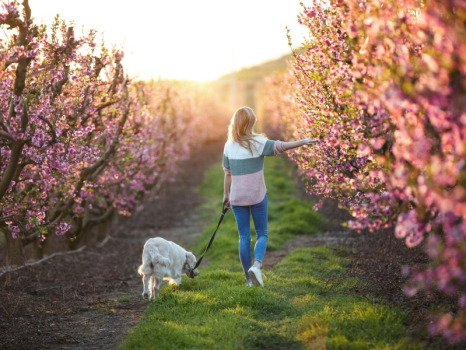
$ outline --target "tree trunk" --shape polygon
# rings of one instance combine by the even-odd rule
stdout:
[[[33,258],[36,260],[42,259],[44,254],[44,246],[46,241],[42,241],[38,238],[32,243],[33,247]]]
[[[97,242],[100,242],[105,239],[108,234],[109,234],[112,224],[112,220],[106,220],[98,225],[96,228],[97,234],[96,233],[96,238]]]
[[[13,238],[11,234],[8,232],[4,232],[6,240],[7,250],[7,265],[20,265],[24,264],[24,257],[23,253],[21,240],[18,238]]]
[[[117,226],[118,228],[119,220],[119,216],[120,216],[115,210],[111,215],[111,216],[100,222],[97,228],[97,234],[96,238],[98,242],[100,242],[106,238]]]
[[[54,253],[59,250],[62,245],[60,241],[62,239],[66,239],[63,237],[58,236],[53,233],[48,233],[44,242],[42,242],[42,250],[44,255],[49,255]]]
[[[76,239],[75,239],[72,241],[68,239],[68,246],[69,250],[74,250],[78,249],[81,243],[87,241],[87,237],[89,234],[90,229],[88,227],[87,229],[83,229],[76,235]]]

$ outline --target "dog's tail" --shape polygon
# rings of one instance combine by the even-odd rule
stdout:
[[[164,267],[169,267],[171,263],[169,259],[165,257],[160,254],[157,248],[153,248],[147,251],[144,251],[143,256],[143,264],[139,266],[138,271],[139,275],[151,275],[156,264]]]

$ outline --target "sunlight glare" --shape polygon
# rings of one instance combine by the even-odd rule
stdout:
[[[57,13],[67,21],[74,20],[77,29],[96,29],[104,34],[107,44],[114,43],[123,48],[126,54],[125,66],[131,75],[144,79],[155,79],[159,78],[206,81],[215,79],[232,71],[233,59],[237,69],[258,64],[290,52],[286,37],[286,25],[291,29],[295,44],[302,43],[305,29],[296,22],[301,8],[298,1],[280,0],[231,1],[199,0],[160,1],[134,0],[130,2],[118,0],[86,0],[74,1],[52,0],[29,0],[33,16],[39,22],[50,24]]]

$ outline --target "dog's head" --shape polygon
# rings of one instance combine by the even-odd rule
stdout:
[[[193,269],[196,264],[196,258],[193,253],[188,252],[186,255],[186,261],[183,268],[183,273],[188,277],[193,279],[194,278],[199,275],[199,271],[197,269]]]

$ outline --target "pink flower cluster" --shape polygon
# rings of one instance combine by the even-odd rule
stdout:
[[[308,179],[309,192],[339,199],[355,218],[348,225],[357,230],[367,228],[371,231],[395,225],[395,234],[411,247],[417,245],[427,237],[426,248],[432,260],[431,266],[421,271],[413,271],[410,292],[434,286],[443,292],[458,298],[458,311],[453,314],[440,315],[431,328],[432,334],[442,334],[451,342],[466,340],[466,148],[466,0],[426,1],[413,0],[391,1],[341,0],[325,4],[317,0],[304,9],[298,20],[310,30],[304,47],[294,50],[295,61],[292,70],[295,76],[294,83],[279,87],[287,98],[277,98],[269,108],[279,106],[287,118],[288,130],[297,137],[309,137],[322,140],[318,146],[296,151],[292,156]]]
[[[6,234],[22,240],[23,245],[44,240],[49,234],[66,235],[74,241],[92,225],[106,219],[115,212],[130,216],[145,195],[173,177],[178,160],[186,158],[192,146],[202,141],[202,135],[194,139],[193,135],[200,130],[202,102],[202,94],[189,87],[164,81],[150,83],[132,82],[124,72],[122,64],[123,52],[96,44],[97,34],[93,31],[81,37],[76,36],[73,29],[57,18],[48,30],[33,25],[26,0],[24,10],[15,1],[5,6],[0,16],[0,25],[10,25],[10,40],[0,42],[0,229]],[[211,104],[213,108],[204,112],[204,118],[211,116],[216,104]]]

